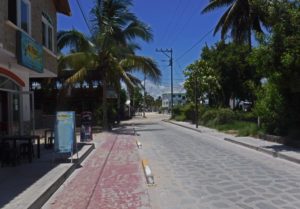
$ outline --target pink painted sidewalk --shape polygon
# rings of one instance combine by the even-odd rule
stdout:
[[[68,209],[96,209],[100,208],[107,209],[122,209],[151,208],[149,196],[141,164],[141,160],[139,155],[134,137],[129,135],[109,135],[104,143],[98,148],[94,152],[87,160],[79,172],[61,191],[57,192],[43,208]]]

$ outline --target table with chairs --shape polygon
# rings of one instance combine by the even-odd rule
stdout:
[[[8,165],[12,164],[14,166],[20,163],[21,158],[27,158],[29,162],[32,162],[32,158],[35,157],[34,148],[34,142],[37,141],[37,145],[36,152],[38,158],[40,158],[40,136],[36,135],[15,135],[13,136],[0,136],[0,156],[1,166]]]

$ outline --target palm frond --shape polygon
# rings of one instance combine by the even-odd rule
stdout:
[[[93,45],[85,35],[74,29],[73,30],[65,31],[59,31],[57,35],[57,40],[58,51],[61,51],[64,47],[68,47],[73,48],[77,51],[90,51]]]
[[[247,7],[247,3],[245,6],[245,0],[237,0],[230,8],[222,26],[221,34],[223,38],[225,34],[226,34],[229,29],[229,28],[233,26],[233,22],[236,21],[240,21],[241,18],[244,18],[244,15],[241,15],[241,13],[246,13],[245,9],[249,9],[244,7]],[[239,24],[236,25],[240,26]],[[246,16],[248,16],[247,13]],[[238,17],[240,18],[237,18]]]
[[[140,71],[147,75],[153,82],[157,83],[160,81],[161,73],[161,72],[157,66],[157,63],[152,59],[148,57],[132,55],[130,56],[129,56],[125,59],[121,61],[120,62],[121,66],[128,71]]]
[[[73,75],[66,79],[64,85],[73,84],[77,82],[84,81],[85,78],[87,74],[87,69],[83,67],[84,68],[82,68],[75,73]]]
[[[76,53],[72,53],[58,57],[58,70],[73,69],[79,69],[83,67],[90,68],[95,68],[97,65],[97,55],[93,53],[78,52]]]
[[[138,37],[147,42],[151,41],[153,38],[153,36],[151,28],[147,25],[140,21],[136,21],[131,23],[124,29],[123,33],[128,40],[132,40]]]
[[[202,11],[201,13],[203,14],[211,11],[221,7],[227,6],[233,3],[235,1],[233,0],[212,0]]]
[[[230,6],[224,14],[223,14],[216,27],[215,26],[214,35],[215,35],[223,25],[226,18],[231,8]],[[223,38],[225,36],[222,36],[222,40]]]

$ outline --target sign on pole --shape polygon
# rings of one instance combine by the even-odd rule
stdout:
[[[71,153],[71,154],[73,158],[74,146],[77,150],[76,145],[75,123],[75,112],[69,111],[62,111],[56,113],[55,132],[54,148],[54,152],[59,153]]]

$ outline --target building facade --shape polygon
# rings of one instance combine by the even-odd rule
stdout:
[[[33,93],[29,90],[30,78],[37,78],[56,77],[57,73],[56,43],[57,23],[57,12],[71,16],[70,8],[67,0],[1,0],[0,3],[0,92],[0,135],[7,135],[23,134],[30,126],[34,126],[32,122],[34,110],[33,105]]]
[[[187,100],[186,99],[186,93],[173,93],[173,105],[174,107],[178,106],[182,106],[186,104]],[[162,108],[167,108],[169,110],[171,107],[171,93],[165,93],[163,94],[162,95]]]

